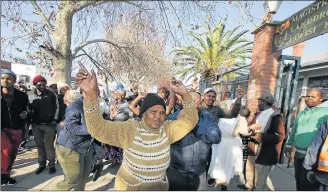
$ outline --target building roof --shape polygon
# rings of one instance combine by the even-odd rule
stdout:
[[[325,64],[323,63],[328,63],[328,52],[322,52],[324,53],[320,53],[313,55],[307,56],[303,56],[301,59],[301,68],[307,67],[311,67],[316,65]]]

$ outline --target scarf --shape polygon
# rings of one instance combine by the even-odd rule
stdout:
[[[261,132],[264,133],[267,131],[266,128],[267,123],[270,117],[274,112],[275,111],[271,108],[268,109],[263,111],[262,111],[256,119],[256,123],[257,123],[261,124],[262,128],[261,126]]]

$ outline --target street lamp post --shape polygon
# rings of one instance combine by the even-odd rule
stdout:
[[[271,22],[272,20],[272,16],[277,13],[277,12],[281,5],[283,1],[279,1],[279,0],[277,1],[265,1],[263,5],[265,12],[266,13],[264,17],[263,18],[263,23],[267,22]]]

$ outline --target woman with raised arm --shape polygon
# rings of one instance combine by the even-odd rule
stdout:
[[[115,122],[121,122],[126,121],[131,118],[132,118],[133,114],[132,113],[129,109],[129,105],[125,98],[126,96],[126,91],[122,89],[120,89],[116,91],[114,95],[115,103],[113,103],[110,107],[110,119]],[[106,157],[111,164],[112,165],[109,166],[114,167],[122,163],[123,157],[123,152],[122,148],[116,147],[117,146],[106,145],[107,150]]]
[[[125,122],[115,122],[103,120],[99,107],[99,99],[96,92],[97,81],[95,72],[93,70],[91,75],[82,64],[80,64],[81,69],[77,75],[76,79],[81,89],[85,92],[84,105],[84,111],[86,123],[89,132],[93,137],[101,142],[111,145],[123,148],[123,161],[116,178],[115,185],[115,190],[168,190],[168,181],[166,175],[166,171],[170,162],[170,145],[175,142],[181,139],[193,129],[198,121],[197,111],[193,104],[192,99],[184,85],[179,81],[172,79],[170,83],[171,90],[180,95],[183,100],[184,112],[184,116],[175,121],[165,121],[166,117],[166,107],[164,102],[160,97],[155,94],[147,94],[140,108],[141,121],[130,120]]]
[[[133,114],[137,116],[138,117],[140,117],[140,108],[137,107],[138,103],[139,103],[146,97],[147,93],[144,93],[140,94],[130,103],[129,108]]]

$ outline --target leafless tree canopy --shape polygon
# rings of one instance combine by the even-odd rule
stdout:
[[[121,21],[110,27],[106,35],[107,40],[113,39],[127,46],[118,48],[107,43],[99,48],[98,55],[97,57],[100,61],[101,65],[106,67],[119,81],[124,82],[132,86],[136,85],[140,83],[141,87],[146,88],[154,84],[158,78],[164,77],[170,75],[171,63],[164,58],[164,51],[166,39],[155,27],[154,21],[148,18],[140,12],[137,17],[133,16],[132,17],[127,15],[119,19]]]
[[[124,49],[125,45],[120,43],[120,39],[105,38],[105,35],[99,39],[98,29],[105,29],[106,34],[114,34],[114,30],[118,28],[117,24],[126,16],[147,19],[147,23],[152,25],[150,29],[157,32],[170,43],[174,45],[180,44],[185,35],[182,26],[189,26],[198,19],[196,16],[202,17],[199,13],[209,14],[215,16],[214,5],[223,2],[207,1],[110,1],[93,0],[79,1],[20,1],[2,1],[2,14],[1,25],[12,29],[12,34],[4,34],[1,38],[1,46],[2,52],[9,55],[16,51],[21,52],[25,52],[27,59],[38,60],[45,65],[53,68],[55,72],[55,79],[68,82],[72,68],[72,62],[77,58],[83,59],[81,51],[84,48],[92,53],[93,48],[97,47],[101,43],[110,45],[110,51],[114,46],[117,49]],[[122,51],[120,54],[127,54],[123,57],[130,57],[132,53]],[[178,24],[170,22],[174,18]],[[153,48],[150,42],[146,47]],[[98,38],[92,40],[97,34]],[[117,54],[113,59],[118,59]],[[149,34],[154,34],[151,30]],[[143,37],[139,35],[138,38]]]

